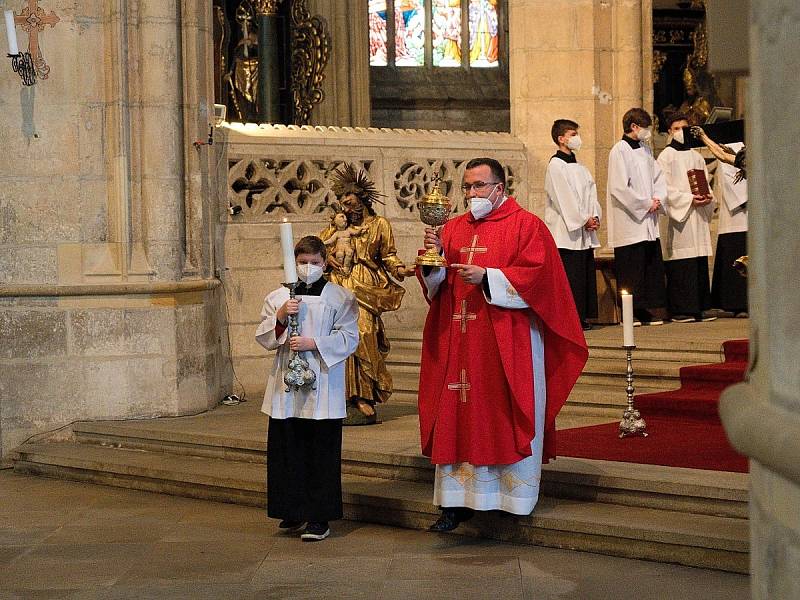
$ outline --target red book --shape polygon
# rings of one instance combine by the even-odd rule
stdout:
[[[692,194],[700,196],[710,196],[711,193],[708,181],[704,169],[689,169],[687,173]]]

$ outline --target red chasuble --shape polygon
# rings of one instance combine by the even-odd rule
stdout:
[[[487,303],[480,285],[465,284],[454,269],[448,268],[447,276],[431,302],[424,330],[419,395],[419,411],[422,451],[435,464],[469,463],[475,466],[513,464],[531,455],[531,444],[534,434],[534,393],[530,322],[534,318],[543,337],[547,395],[543,460],[555,457],[555,419],[588,359],[588,351],[566,275],[555,244],[546,226],[538,217],[520,207],[514,199],[510,198],[484,218],[476,221],[470,212],[447,222],[440,233],[447,264],[460,263],[500,269],[513,287],[509,294],[518,294],[530,308],[512,310]]]

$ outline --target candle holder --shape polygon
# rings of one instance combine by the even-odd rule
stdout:
[[[31,86],[35,84],[36,80],[36,72],[31,54],[28,52],[15,54],[6,54],[12,61],[12,68],[14,72],[18,73],[22,80],[22,83],[26,86]]]
[[[647,437],[646,423],[634,405],[634,373],[632,363],[632,355],[635,345],[627,345],[623,347],[626,349],[627,360],[626,381],[627,405],[619,425],[619,438],[635,436]]]
[[[294,390],[297,391],[307,386],[311,389],[316,389],[316,375],[309,367],[309,363],[302,357],[300,352],[292,350],[288,364],[288,368],[283,377],[287,392]],[[289,327],[290,331],[289,336],[291,337],[299,334],[299,323],[297,315],[289,315]],[[295,298],[295,292],[298,282],[291,283],[282,283],[283,286],[289,289],[290,300]]]

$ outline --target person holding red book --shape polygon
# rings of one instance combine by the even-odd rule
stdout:
[[[665,234],[662,238],[662,243],[667,281],[667,294],[668,306],[673,321],[678,323],[709,321],[717,319],[705,313],[711,306],[708,258],[712,253],[710,225],[714,210],[714,198],[708,186],[708,175],[704,159],[697,151],[690,148],[686,138],[689,125],[687,117],[682,113],[673,113],[667,117],[668,132],[671,139],[669,144],[660,154],[657,160],[666,178],[667,196],[664,206],[667,214],[663,219]]]

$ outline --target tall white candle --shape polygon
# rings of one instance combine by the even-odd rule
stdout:
[[[14,15],[12,10],[4,10],[6,30],[9,48],[9,54],[14,55],[19,54],[14,19]]]
[[[625,290],[621,290],[622,304],[623,332],[623,346],[634,346],[634,328],[633,305],[633,295]]]
[[[284,283],[294,283],[298,281],[294,251],[292,224],[285,219],[280,225],[281,242],[283,258],[284,274]]]

